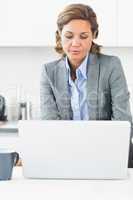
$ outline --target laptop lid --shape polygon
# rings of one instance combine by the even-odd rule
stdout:
[[[125,121],[44,121],[19,121],[20,151],[20,155],[22,159],[24,176],[30,178],[61,178],[84,179],[122,179],[127,177],[128,155],[129,149],[130,127],[130,123]]]

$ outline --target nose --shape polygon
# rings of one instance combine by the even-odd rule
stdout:
[[[74,37],[72,41],[72,46],[80,46],[80,38],[76,37]]]

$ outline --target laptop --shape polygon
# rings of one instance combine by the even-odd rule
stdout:
[[[123,179],[127,178],[128,172],[128,155],[129,151],[130,129],[130,123],[126,121],[64,121],[36,120],[19,121],[18,127],[19,129],[20,143],[19,148],[23,166],[23,173],[25,177],[30,178],[62,179]]]

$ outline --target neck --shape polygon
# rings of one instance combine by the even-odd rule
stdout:
[[[73,81],[77,78],[76,75],[76,68],[74,71],[71,67],[71,71],[70,74]]]
[[[70,66],[73,71],[77,71],[76,70],[80,65],[82,61],[81,62],[77,62],[69,61]]]
[[[81,60],[75,60],[69,59],[71,60],[68,59],[69,64],[72,70],[75,71],[76,71],[77,67],[78,68],[85,58],[86,57],[82,58]]]
[[[70,73],[72,80],[75,80],[76,78],[76,70],[80,64],[77,64],[72,62],[68,60],[68,61],[70,68]]]
[[[83,57],[83,59],[79,61],[73,60],[69,60],[68,58],[69,67],[70,65],[70,70],[71,72],[70,71],[71,75],[72,80],[74,80],[76,79],[76,70],[80,65],[83,61],[84,59]]]

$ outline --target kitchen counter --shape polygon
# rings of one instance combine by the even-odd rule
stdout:
[[[8,181],[0,181],[0,198],[4,200],[23,200],[28,199],[37,200],[57,200],[55,199],[62,200],[116,200],[120,199],[121,200],[133,200],[133,169],[129,169],[129,174],[128,179],[124,180],[64,180],[32,179],[24,179],[22,172],[22,167],[14,167],[12,180]],[[17,124],[13,124],[12,122],[7,124],[0,124],[1,133],[0,134],[0,147],[10,147],[17,150],[17,146],[19,142]],[[6,132],[2,132],[2,130],[11,130],[11,132]],[[17,129],[17,132],[12,132],[12,128],[13,129]]]
[[[18,146],[18,139],[19,141],[18,132],[18,122],[16,121],[8,121],[4,122],[0,121],[0,148],[10,148],[16,150],[17,150]]]
[[[0,135],[3,134],[18,133],[18,122],[16,121],[4,121],[6,122],[0,121]]]
[[[0,195],[1,199],[8,200],[8,199],[12,200],[25,200],[29,199],[36,200],[54,200],[52,199],[59,200],[113,200],[132,200],[133,198],[133,171],[131,168],[129,171],[129,175],[128,179],[124,180],[58,180],[52,179],[54,180],[42,179],[25,179],[22,174],[22,167],[15,167],[13,173],[13,175],[12,180],[8,181],[1,181],[0,184]]]

